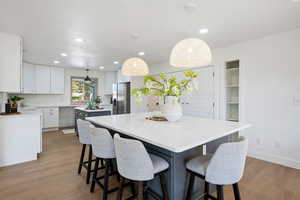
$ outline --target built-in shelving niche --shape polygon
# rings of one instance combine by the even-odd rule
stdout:
[[[225,67],[226,73],[225,72],[226,77],[225,79],[226,93],[226,120],[233,121],[239,121],[239,78],[240,78],[239,74],[240,68],[239,69],[240,64],[239,60],[236,60],[232,61],[226,62],[226,69]]]
[[[233,61],[229,61],[225,63],[225,83],[226,99],[225,97],[226,105],[226,120],[231,121],[237,122],[240,120],[239,111],[240,104],[239,99],[240,83],[239,85],[240,79],[240,62],[239,60],[235,60]],[[237,133],[231,135],[227,138],[229,143],[230,142],[235,141],[239,136],[239,135],[238,131]]]

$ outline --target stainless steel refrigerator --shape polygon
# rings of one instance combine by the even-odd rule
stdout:
[[[130,113],[130,82],[125,82],[121,83],[113,84],[113,93],[112,97],[113,109],[113,114],[123,114]]]

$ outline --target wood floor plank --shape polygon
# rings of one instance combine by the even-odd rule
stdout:
[[[44,151],[38,160],[7,167],[0,168],[0,199],[11,200],[100,200],[102,197],[102,192],[97,186],[94,194],[89,192],[90,185],[85,185],[85,170],[82,170],[82,175],[77,175],[77,170],[81,147],[76,136],[71,134],[64,135],[60,130],[52,132],[48,132],[43,135],[43,145]],[[247,162],[244,176],[239,185],[241,194],[243,200],[300,200],[300,171],[251,158],[247,158]],[[233,200],[234,198],[231,185],[224,188],[225,200]],[[109,199],[116,199],[115,193],[109,195]],[[129,196],[129,190],[124,190],[124,197]],[[118,181],[114,180],[111,185],[116,185]]]

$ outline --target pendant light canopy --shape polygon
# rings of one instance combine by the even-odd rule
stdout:
[[[148,66],[145,61],[139,58],[135,57],[134,58],[130,58],[126,60],[123,64],[122,69],[122,74],[126,76],[144,76],[148,74],[149,72]]]
[[[85,79],[84,80],[85,83],[91,83],[92,81],[90,77],[88,75],[89,69],[86,69],[87,75]]]
[[[171,53],[170,58],[170,65],[176,67],[201,67],[206,66],[211,64],[212,57],[210,48],[206,42],[202,40],[195,38],[191,38],[180,41],[176,44]]]

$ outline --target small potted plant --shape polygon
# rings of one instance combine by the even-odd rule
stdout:
[[[25,98],[17,96],[13,96],[11,97],[10,98],[11,103],[12,101],[11,108],[11,112],[13,113],[17,113],[18,111],[18,102],[24,99]]]
[[[160,74],[159,77],[149,76],[144,76],[144,87],[140,88],[133,89],[132,95],[135,96],[137,101],[142,101],[143,96],[157,96],[163,99],[163,104],[160,106],[162,114],[168,121],[176,121],[180,119],[182,115],[182,110],[181,106],[179,102],[180,97],[185,94],[191,94],[193,91],[198,89],[198,85],[195,80],[198,76],[198,74],[191,70],[183,72],[186,79],[179,80],[175,77],[168,77],[164,74]]]

